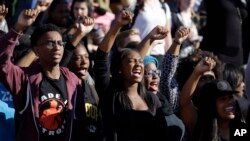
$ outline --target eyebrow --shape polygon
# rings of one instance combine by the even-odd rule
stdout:
[[[126,57],[129,59],[142,59],[142,57],[137,57],[139,58],[133,57],[128,57],[130,56]]]

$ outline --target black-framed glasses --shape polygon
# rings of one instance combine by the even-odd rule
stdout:
[[[161,76],[161,70],[157,70],[159,69],[155,70],[145,70],[144,75],[149,76],[155,76],[156,75]]]
[[[43,42],[38,45],[47,45],[49,49],[50,48],[51,49],[57,46],[58,44],[60,47],[64,47],[66,43],[67,42],[65,42],[61,40],[55,41],[57,40],[47,40]]]

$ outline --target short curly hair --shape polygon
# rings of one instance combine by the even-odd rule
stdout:
[[[45,24],[41,25],[42,26],[36,28],[32,34],[31,37],[31,47],[37,46],[36,45],[37,43],[42,36],[46,33],[51,31],[55,31],[61,34],[59,27],[55,26],[57,25],[51,24]]]
[[[218,58],[218,57],[211,52],[207,51],[204,51],[199,49],[197,50],[196,50],[191,54],[187,57],[181,60],[177,69],[177,76],[176,78],[180,88],[181,89],[193,71],[195,66],[197,65],[199,61],[206,57],[210,57],[211,58],[216,62],[216,66],[214,67],[212,71],[214,72],[216,78],[222,78],[222,63]]]

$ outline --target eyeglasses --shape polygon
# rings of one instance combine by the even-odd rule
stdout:
[[[202,77],[201,75],[200,81],[210,81],[215,79],[214,76],[210,75],[203,75]]]
[[[145,71],[144,75],[149,76],[157,76],[155,75],[161,76],[161,70],[145,70]]]
[[[62,40],[55,41],[57,40],[47,40],[43,42],[38,45],[47,45],[49,49],[51,49],[57,46],[58,44],[60,47],[64,47],[66,43],[67,42],[63,42]]]

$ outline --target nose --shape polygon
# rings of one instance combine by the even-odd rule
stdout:
[[[61,48],[61,45],[60,45],[56,42],[55,41],[54,48]]]
[[[154,76],[151,78],[155,79],[158,79],[159,77],[159,75],[155,73],[151,75]]]
[[[135,64],[139,65],[143,64],[142,60],[140,59],[135,59],[134,62],[135,60]]]
[[[77,9],[77,13],[79,17],[81,14],[81,9]]]
[[[140,64],[139,60],[136,60],[135,63],[135,65],[140,65]]]
[[[83,65],[87,64],[87,60],[84,58],[82,58],[81,61],[81,65]]]

